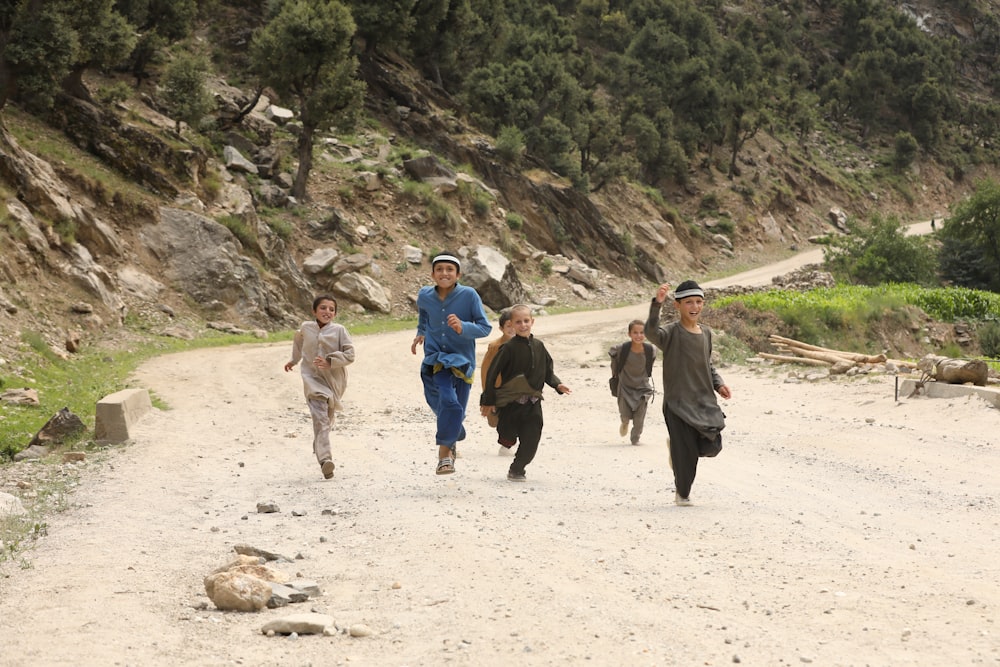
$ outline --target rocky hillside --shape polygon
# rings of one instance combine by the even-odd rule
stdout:
[[[807,147],[785,145],[762,131],[741,152],[742,183],[730,182],[707,155],[684,186],[660,194],[622,183],[586,195],[528,158],[517,170],[496,158],[493,140],[461,119],[452,100],[397,59],[381,58],[366,63],[369,123],[354,135],[322,137],[304,202],[289,198],[297,123],[292,113],[265,95],[242,122],[226,125],[225,118],[251,101],[252,91],[227,85],[222,74],[211,83],[221,118],[212,140],[225,149],[218,153],[190,129],[179,136],[156,101],[154,84],[112,107],[66,97],[46,122],[7,106],[0,144],[0,192],[6,208],[0,238],[0,359],[16,359],[25,333],[40,334],[59,351],[119,337],[134,326],[173,336],[195,336],[210,321],[263,332],[289,328],[304,317],[313,293],[333,291],[351,318],[414,316],[412,297],[429,276],[428,256],[447,248],[468,256],[466,276],[494,310],[521,299],[546,307],[595,308],[643,299],[658,281],[705,277],[758,264],[805,246],[811,236],[831,232],[844,216],[863,217],[875,210],[913,220],[940,214],[975,181],[975,173],[953,182],[933,163],[920,163],[900,181],[881,181],[870,148],[818,134]],[[110,81],[95,76],[85,81],[94,91]]]

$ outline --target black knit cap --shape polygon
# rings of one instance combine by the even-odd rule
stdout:
[[[674,299],[678,301],[688,297],[697,296],[704,298],[705,294],[701,287],[694,280],[686,280],[677,287],[674,292]]]

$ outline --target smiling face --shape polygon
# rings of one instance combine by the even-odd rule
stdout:
[[[531,334],[531,329],[533,325],[534,319],[531,314],[530,308],[526,307],[516,307],[512,310],[510,323],[514,329],[514,333],[518,336],[527,337]]]
[[[677,300],[674,303],[676,309],[679,313],[683,323],[696,323],[704,306],[704,299],[699,296],[692,296]]]
[[[447,292],[453,288],[457,282],[459,275],[459,271],[458,267],[449,262],[442,261],[435,264],[432,269],[432,278],[438,290]]]
[[[641,343],[645,341],[644,324],[632,324],[629,329],[629,336],[632,342],[637,343]]]
[[[317,302],[313,309],[314,316],[317,322],[322,326],[328,323],[334,319],[337,311],[337,307],[334,301],[328,299],[324,299]]]

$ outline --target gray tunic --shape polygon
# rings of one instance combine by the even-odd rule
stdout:
[[[624,365],[619,374],[619,398],[627,403],[630,410],[634,411],[640,403],[649,401],[654,391],[650,378],[646,374],[646,357],[644,352],[635,353],[629,350]]]
[[[684,421],[712,440],[725,426],[724,415],[718,403],[715,389],[725,384],[711,363],[712,331],[705,325],[701,325],[701,333],[692,333],[684,329],[679,320],[662,326],[659,323],[660,306],[654,298],[645,327],[647,338],[663,351],[663,379],[662,388],[665,405]]]

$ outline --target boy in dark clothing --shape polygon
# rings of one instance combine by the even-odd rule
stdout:
[[[715,396],[716,392],[725,399],[731,398],[731,392],[711,363],[712,330],[698,321],[704,304],[704,291],[693,281],[683,281],[674,293],[674,306],[680,314],[680,320],[660,326],[660,313],[662,305],[670,291],[670,284],[661,285],[652,301],[645,329],[648,339],[663,351],[663,412],[670,438],[670,455],[675,481],[675,502],[679,505],[690,505],[689,493],[696,474],[699,456],[714,456],[721,451],[721,431],[725,425],[725,417]]]
[[[560,394],[573,393],[553,372],[553,361],[543,344],[531,334],[534,319],[528,306],[519,304],[510,309],[515,336],[502,346],[490,365],[481,399],[481,415],[489,415],[495,408],[499,419],[497,428],[501,444],[520,442],[507,476],[508,480],[522,482],[526,480],[525,468],[533,459],[537,451],[543,424],[541,400],[544,385],[548,384]],[[500,386],[496,386],[497,377],[502,378]]]

